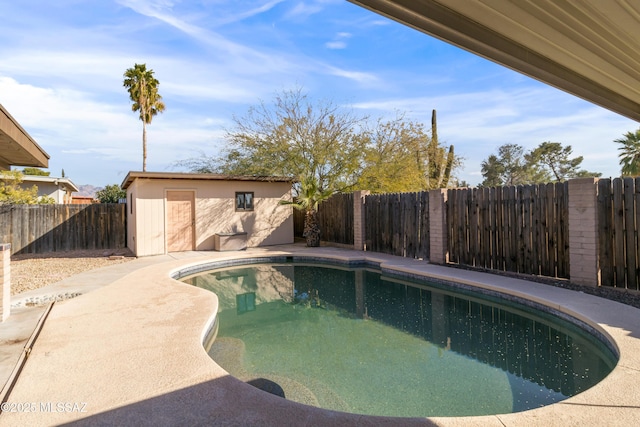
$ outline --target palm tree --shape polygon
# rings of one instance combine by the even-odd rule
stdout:
[[[291,205],[296,209],[305,211],[305,215],[303,237],[305,237],[306,241],[308,247],[316,247],[320,246],[320,236],[321,232],[318,221],[317,214],[319,204],[325,201],[336,192],[332,190],[325,190],[321,188],[316,178],[312,176],[307,176],[300,181],[300,188],[298,196],[295,201],[281,201],[281,204]]]
[[[151,123],[153,116],[164,111],[166,105],[162,102],[162,98],[158,92],[159,81],[154,77],[154,73],[152,69],[146,70],[146,64],[135,64],[133,68],[127,69],[124,74],[124,79],[123,86],[127,88],[132,102],[132,111],[139,111],[139,115],[140,119],[143,123],[143,171],[146,171],[146,160],[147,156],[146,139],[146,125]]]
[[[622,175],[640,175],[640,128],[635,133],[631,132],[627,132],[624,137],[613,141],[623,146],[618,148],[619,150],[620,165],[622,166]]]

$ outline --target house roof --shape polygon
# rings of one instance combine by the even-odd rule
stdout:
[[[0,169],[8,169],[12,166],[21,166],[48,167],[48,161],[50,157],[17,122],[0,103]]]
[[[23,175],[23,183],[35,183],[37,186],[37,183],[51,183],[60,186],[64,187],[72,192],[78,192],[79,190],[77,186],[68,178],[59,178],[47,176],[33,175]]]
[[[215,174],[185,173],[143,172],[132,172],[128,173],[121,185],[122,189],[126,189],[132,184],[135,179],[166,180],[201,180],[224,181],[250,181],[273,182],[279,182],[292,183],[296,181],[293,177],[264,176],[255,176]]]
[[[440,39],[635,120],[640,122],[640,3],[629,0],[609,1],[578,0],[568,1],[546,0],[527,1],[492,0],[348,0],[354,3]]]

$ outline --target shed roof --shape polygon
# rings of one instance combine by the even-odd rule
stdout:
[[[18,123],[0,103],[0,169],[3,167],[8,169],[11,166],[21,166],[48,167],[49,156]]]
[[[199,180],[222,181],[249,181],[272,182],[279,182],[292,183],[297,180],[292,177],[270,176],[229,175],[223,174],[212,174],[190,173],[176,172],[178,173],[154,172],[135,172],[133,171],[128,173],[121,185],[122,189],[126,189],[137,179],[162,180]]]

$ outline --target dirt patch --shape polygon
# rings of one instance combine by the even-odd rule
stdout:
[[[92,250],[57,252],[42,254],[28,254],[12,255],[10,264],[11,286],[11,294],[16,295],[31,290],[40,288],[57,282],[71,276],[87,271],[102,267],[128,262],[136,258],[127,249],[115,250],[102,250]]]

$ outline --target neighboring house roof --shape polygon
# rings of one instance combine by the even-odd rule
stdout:
[[[631,1],[604,1],[582,0],[569,1],[543,0],[530,1],[492,0],[473,1],[465,0],[348,0],[375,12],[570,93],[640,122],[640,5]]]
[[[68,192],[78,192],[79,190],[77,186],[68,178],[59,178],[47,176],[29,175],[23,175],[23,184],[27,185],[32,184],[38,185],[38,183],[51,183],[64,188]]]
[[[48,161],[50,157],[17,122],[0,103],[0,169],[8,170],[12,166],[21,166],[48,167]]]
[[[182,173],[145,172],[129,172],[120,186],[124,189],[127,189],[135,179],[149,179],[190,180],[247,181],[278,182],[288,182],[292,183],[296,181],[296,179],[289,177],[267,176],[238,176],[219,174]]]

